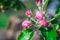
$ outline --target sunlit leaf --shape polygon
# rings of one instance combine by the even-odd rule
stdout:
[[[40,29],[40,30],[42,34],[45,38],[47,40],[56,40],[56,28],[55,25],[53,29],[50,30],[52,31],[46,31],[46,29],[44,27]]]
[[[50,40],[56,40],[56,29],[54,29],[50,32],[47,32],[47,38],[45,39]]]
[[[34,33],[35,32],[31,29],[25,29],[25,31],[24,29],[18,37],[18,40],[31,40],[32,37]]]

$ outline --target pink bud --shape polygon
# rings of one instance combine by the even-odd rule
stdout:
[[[31,12],[31,10],[27,10],[25,14],[26,16],[30,16]]]
[[[48,22],[47,21],[43,19],[44,20],[40,20],[39,23],[41,26],[48,26]]]
[[[35,17],[37,19],[42,20],[44,16],[45,15],[41,12],[37,11]]]
[[[59,32],[57,33],[60,33],[60,29],[56,30]]]
[[[26,20],[22,22],[22,27],[25,28],[29,27],[31,23],[30,21]]]
[[[42,0],[36,0],[37,5],[38,4],[42,3]]]

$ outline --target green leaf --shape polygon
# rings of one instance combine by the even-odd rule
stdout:
[[[50,22],[53,23],[51,24],[55,24],[58,23],[57,18],[56,18]]]
[[[43,27],[40,29],[43,36],[43,38],[44,36],[46,40],[56,40],[56,25],[53,27],[54,28],[49,31],[45,31],[47,30]]]
[[[18,40],[31,40],[34,33],[35,32],[31,29],[25,29],[25,31],[24,29],[18,37]]]
[[[56,24],[56,30],[58,30],[59,26],[60,25]]]
[[[55,24],[53,28],[50,32],[46,32],[47,38],[46,36],[46,40],[56,40],[56,34],[57,36],[56,30],[56,26]]]
[[[43,36],[46,37],[46,30],[44,26],[43,26],[38,30],[40,30]]]

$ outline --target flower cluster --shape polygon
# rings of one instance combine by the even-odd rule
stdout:
[[[35,17],[37,21],[38,19],[38,24],[42,26],[48,26],[48,22],[44,19],[44,13],[39,11],[38,10],[35,14]],[[27,20],[24,20],[22,23],[22,27],[25,28],[29,28],[31,24],[31,21]],[[26,16],[32,18],[30,17],[31,15],[31,10],[27,10],[25,14]]]
[[[22,22],[22,26],[25,29],[25,28],[29,28],[31,26],[32,23],[31,20],[35,21],[36,22],[38,21],[38,23],[37,24],[39,24],[40,26],[46,26],[47,27],[49,25],[49,22],[46,20],[45,13],[43,12],[43,10],[40,10],[35,12],[35,15],[34,18],[31,17],[32,14],[32,11],[31,10],[28,10],[25,12],[25,14],[28,18],[30,18],[30,20],[25,20]],[[36,0],[36,5],[39,5],[42,4],[43,0]],[[60,30],[57,31],[60,33]],[[39,6],[40,8],[41,6]],[[31,18],[33,18],[31,19]],[[34,18],[36,18],[34,19]],[[39,8],[38,9],[39,9]],[[54,18],[53,18],[54,19]],[[36,19],[36,20],[35,19]],[[52,21],[52,20],[51,20]],[[35,24],[34,25],[35,25]]]
[[[35,17],[34,18],[31,17],[32,14],[32,11],[31,10],[28,10],[25,12],[25,15],[30,18],[30,20],[26,20],[22,22],[22,26],[23,28],[29,28],[32,23],[31,23],[31,20],[33,20],[34,21],[35,20],[37,22],[36,20],[38,20],[38,23],[37,24],[39,24],[40,26],[48,26],[48,23],[47,20],[45,19],[44,12],[40,10],[35,12]],[[39,5],[42,4],[42,0],[36,0],[36,5]],[[34,19],[34,18],[36,18]],[[35,20],[35,19],[37,19]],[[32,19],[31,19],[32,18]]]
[[[48,3],[49,0],[36,0],[36,5],[37,5],[37,7],[38,8],[37,11],[33,13],[31,10],[28,10],[25,13],[26,16],[27,16],[27,19],[22,22],[22,27],[23,27],[23,29],[27,29],[27,30],[23,31],[23,33],[27,34],[25,32],[27,32],[28,33],[28,31],[27,31],[28,29],[30,29],[29,32],[30,32],[29,34],[32,32],[30,31],[31,29],[33,29],[32,31],[34,32],[34,29],[30,27],[34,27],[42,33],[40,34],[43,40],[56,40],[56,35],[58,39],[58,37],[60,38],[59,35],[60,35],[60,22],[57,21],[56,19],[58,19],[60,17],[60,9],[59,12],[49,20],[48,20],[49,18],[45,14],[49,12],[46,12],[46,10],[44,9],[44,6],[46,8],[47,4],[46,4],[46,1]],[[46,6],[44,5],[45,2]],[[25,38],[25,35],[23,34]],[[45,35],[45,34],[47,34]],[[53,35],[53,34],[55,34]],[[29,36],[29,37],[31,37]],[[37,32],[38,33],[38,32]],[[26,35],[27,36],[27,35]],[[58,36],[57,35],[58,35]],[[21,39],[21,38],[20,39]]]

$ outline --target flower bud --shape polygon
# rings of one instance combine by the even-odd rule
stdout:
[[[45,15],[41,12],[37,11],[35,17],[37,19],[42,20],[44,16]]]
[[[27,20],[26,20],[22,22],[22,27],[24,28],[28,28],[30,26],[31,22]]]
[[[40,20],[39,23],[41,26],[48,26],[48,22],[47,21],[43,19],[44,20]]]
[[[57,32],[60,33],[60,29],[58,29]]]
[[[38,4],[42,3],[42,0],[36,0],[36,4]]]
[[[25,14],[25,15],[29,17],[31,13],[31,10],[27,10]]]

